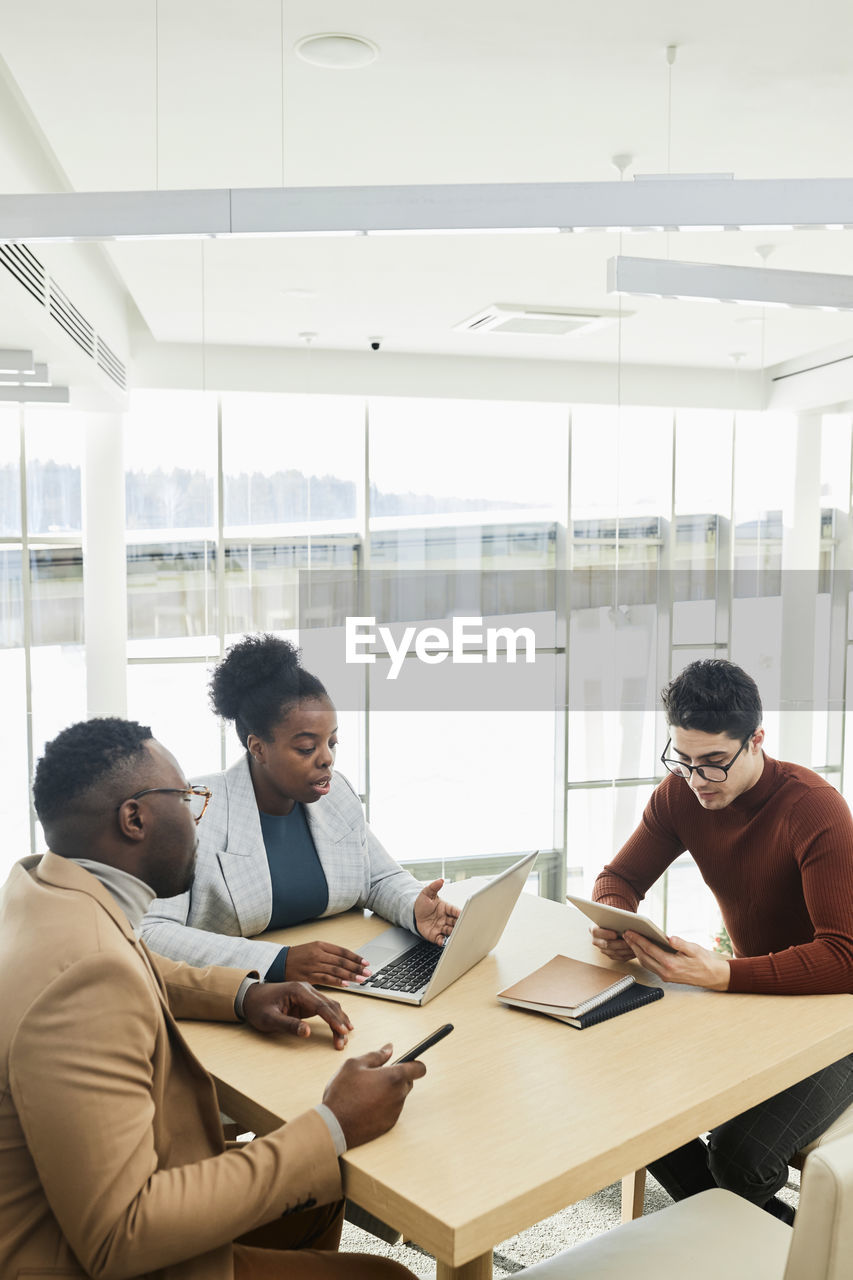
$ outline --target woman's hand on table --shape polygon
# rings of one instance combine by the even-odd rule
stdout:
[[[414,906],[415,924],[421,936],[431,942],[442,945],[450,934],[460,913],[460,908],[441,899],[438,894],[444,883],[444,879],[437,879],[425,887],[415,900]]]
[[[288,950],[285,968],[285,974],[288,981],[313,983],[330,986],[344,986],[348,983],[360,983],[371,975],[366,961],[357,954],[337,945],[321,941],[314,942],[292,946]]]

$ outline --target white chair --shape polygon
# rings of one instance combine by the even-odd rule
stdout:
[[[623,1177],[622,1182],[622,1222],[627,1222],[642,1216],[646,1174],[645,1167]],[[823,1134],[796,1154],[791,1161],[792,1167],[802,1171],[806,1157],[821,1146],[853,1132],[853,1103]]]
[[[792,1160],[793,1167],[802,1169],[807,1156],[817,1149],[827,1143],[853,1133],[853,1104],[851,1104],[825,1132],[813,1142],[801,1150]]]
[[[830,1142],[824,1141],[808,1156],[803,1173],[799,1208],[793,1228],[732,1193],[717,1188],[678,1202],[660,1211],[631,1221],[520,1273],[527,1280],[657,1280],[664,1276],[689,1276],[691,1280],[792,1280],[849,1280],[853,1269],[853,1134]]]

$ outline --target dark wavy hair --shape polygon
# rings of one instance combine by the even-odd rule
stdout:
[[[36,767],[33,785],[34,808],[42,824],[46,825],[71,807],[76,800],[107,779],[116,780],[125,772],[130,773],[146,756],[145,744],[153,738],[150,727],[116,717],[104,717],[78,722],[61,731],[46,747]]]
[[[300,666],[300,650],[289,642],[271,634],[249,635],[231,647],[214,670],[208,686],[211,706],[221,718],[233,721],[240,741],[245,748],[250,733],[267,742],[273,739],[276,726],[283,720],[294,705],[304,700],[329,698],[322,681]]]
[[[762,722],[762,706],[758,688],[754,680],[737,665],[723,659],[705,659],[690,663],[662,692],[661,697],[669,726],[715,734],[723,733],[739,741],[744,741],[758,729]]]

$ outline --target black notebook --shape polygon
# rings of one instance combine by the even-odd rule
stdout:
[[[636,983],[578,1018],[569,1017],[559,1018],[569,1024],[582,1029],[657,1000],[663,997],[664,991],[659,987],[650,987]]]

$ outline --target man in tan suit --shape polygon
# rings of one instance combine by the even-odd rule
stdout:
[[[4,1280],[78,1277],[153,1280],[323,1280],[411,1276],[407,1270],[383,1258],[338,1254],[342,1191],[338,1155],[392,1128],[413,1083],[425,1070],[420,1062],[387,1067],[391,1046],[345,1061],[317,1108],[239,1149],[226,1149],[213,1082],[188,1048],[174,1019],[188,1017],[248,1022],[263,1031],[310,1035],[306,1018],[316,1015],[329,1025],[336,1048],[344,1048],[351,1024],[339,1005],[302,983],[264,984],[239,969],[193,967],[151,955],[134,932],[152,899],[184,892],[192,881],[198,823],[206,798],[191,789],[171,754],[143,726],[116,718],[74,724],[48,745],[36,771],[33,799],[52,852],[18,863],[0,894],[0,1273]]]

